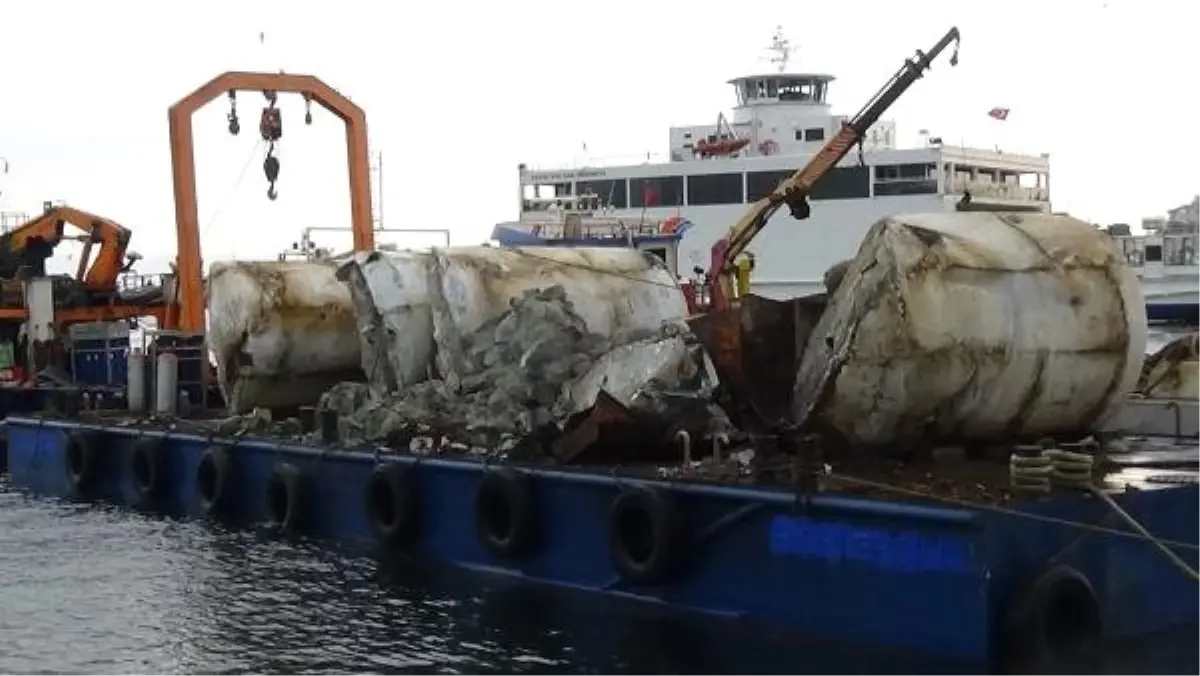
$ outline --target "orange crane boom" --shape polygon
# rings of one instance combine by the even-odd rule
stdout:
[[[211,80],[169,108],[172,167],[178,246],[178,315],[168,318],[167,327],[197,333],[205,331],[205,300],[196,193],[192,117],[197,110],[222,94],[240,91],[261,91],[272,100],[276,92],[298,93],[318,103],[345,122],[351,208],[351,221],[355,250],[369,250],[374,248],[371,209],[371,193],[366,118],[364,111],[350,100],[314,76],[277,73],[227,72]],[[272,106],[274,123],[278,125],[278,110]],[[236,132],[235,120],[231,120],[231,132]],[[265,109],[263,124],[269,122]]]
[[[712,246],[710,267],[712,310],[727,309],[737,295],[734,278],[736,258],[747,249],[755,236],[759,233],[781,205],[787,204],[793,217],[799,220],[809,218],[810,209],[807,199],[814,185],[841,161],[856,143],[860,143],[868,130],[882,115],[931,65],[933,60],[953,42],[956,46],[950,65],[956,65],[959,34],[958,28],[951,28],[928,53],[919,51],[905,63],[884,87],[812,157],[805,166],[781,182],[772,193],[754,203],[743,217],[730,228],[728,235]]]
[[[63,239],[78,239],[85,244],[76,278],[90,292],[112,291],[116,289],[118,276],[125,268],[126,251],[131,237],[130,230],[106,218],[64,205],[50,207],[41,214],[0,237],[0,277],[9,278],[15,276],[15,268],[36,258],[44,260]],[[84,232],[83,236],[74,237],[64,234],[64,224],[69,224]],[[91,266],[87,268],[92,246],[98,243],[100,248]]]

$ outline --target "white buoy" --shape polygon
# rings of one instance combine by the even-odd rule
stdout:
[[[162,353],[157,356],[157,373],[155,399],[155,413],[159,415],[174,415],[176,411],[177,397],[178,367],[178,360],[176,355],[172,353]]]
[[[145,411],[147,394],[146,387],[146,357],[140,348],[133,348],[129,353],[127,360],[127,373],[126,394],[129,411],[137,413]]]

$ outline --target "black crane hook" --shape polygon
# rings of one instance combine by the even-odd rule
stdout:
[[[278,195],[275,186],[280,170],[280,161],[274,154],[274,142],[269,147],[263,165],[264,172],[269,184],[267,195],[270,200],[275,201]]]

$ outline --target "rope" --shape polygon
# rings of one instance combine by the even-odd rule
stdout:
[[[1193,569],[1161,540],[1152,534],[1131,515],[1127,512],[1109,495],[1094,485],[1089,485],[1088,490],[1102,500],[1132,528],[1164,554],[1168,560],[1195,581],[1200,582],[1200,573]]]
[[[1145,540],[1144,534],[1044,515],[1026,512],[994,505],[967,501],[962,499],[925,492],[894,485],[831,472],[826,475],[830,478],[865,487],[912,497],[937,501],[972,510],[983,510],[1005,515],[1064,526],[1136,540]],[[1200,545],[1162,538],[1156,540],[1163,545],[1190,551],[1200,551]]]
[[[1096,463],[1096,455],[1057,448],[1043,448],[1038,445],[1020,445],[1009,459],[1009,476],[1015,490],[1048,494],[1054,486],[1089,492],[1103,500],[1134,532],[1118,531],[1113,528],[1062,519],[1057,519],[984,504],[971,505],[973,509],[988,509],[998,513],[1051,522],[1087,531],[1118,534],[1122,537],[1139,539],[1151,544],[1190,580],[1200,582],[1200,574],[1162,540],[1156,537],[1120,506],[1109,494],[1093,483],[1092,472]],[[1200,545],[1185,543],[1170,543],[1177,548],[1200,552]],[[930,492],[928,497],[942,499]],[[920,491],[909,491],[921,495]]]

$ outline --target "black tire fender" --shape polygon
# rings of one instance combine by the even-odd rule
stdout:
[[[482,546],[494,556],[504,559],[513,559],[529,554],[536,545],[539,534],[539,517],[532,484],[528,476],[508,468],[485,470],[476,491],[474,508],[477,536]]]
[[[197,464],[196,473],[196,487],[201,509],[206,515],[216,516],[225,508],[228,498],[232,467],[232,460],[228,449],[214,445],[205,450]]]
[[[673,498],[658,488],[625,490],[615,498],[610,508],[608,524],[609,544],[613,565],[624,580],[637,584],[651,585],[666,582],[682,562],[685,542],[685,531],[682,517]]]
[[[1103,642],[1104,630],[1102,609],[1092,586],[1084,574],[1071,566],[1057,565],[1046,570],[1029,584],[1019,590],[1010,606],[1006,624],[1006,644],[1004,654],[1016,662],[1010,667],[1022,673],[1097,673],[1103,665]]]
[[[268,479],[265,498],[267,518],[271,525],[286,533],[297,532],[307,525],[307,520],[310,515],[310,488],[307,477],[301,469],[293,464],[282,462],[273,467]]]
[[[68,433],[64,448],[64,462],[67,478],[71,491],[78,496],[86,495],[95,488],[99,472],[99,436],[96,432],[76,429]]]
[[[416,537],[420,521],[420,505],[414,467],[397,462],[390,462],[376,467],[368,478],[364,490],[364,509],[368,524],[377,541],[388,547],[407,545]]]
[[[162,498],[166,479],[166,468],[167,446],[166,441],[159,437],[143,437],[134,441],[130,449],[129,464],[130,477],[140,502],[150,502]]]

